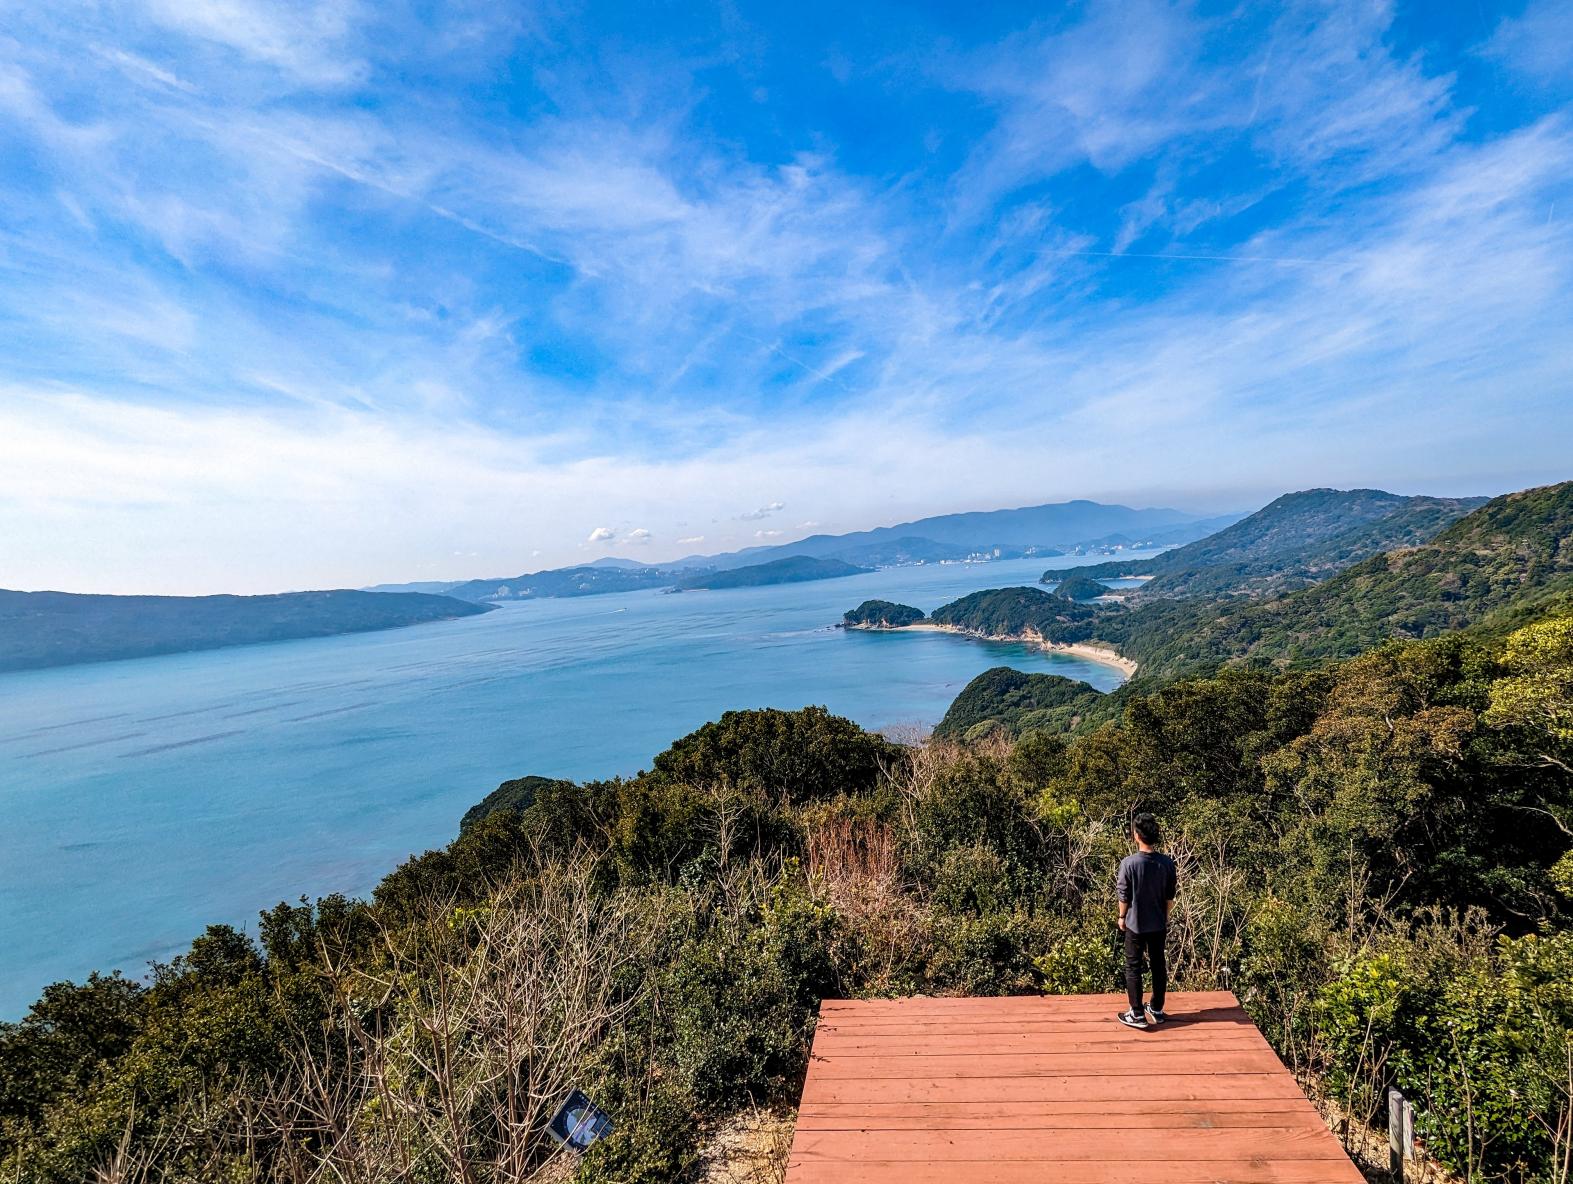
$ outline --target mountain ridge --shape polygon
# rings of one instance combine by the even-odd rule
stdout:
[[[815,581],[869,573],[872,569],[851,564],[838,559],[825,559],[803,556],[789,556],[759,564],[692,576],[679,582],[678,590],[723,589]]]
[[[1284,494],[1257,511],[1208,536],[1147,559],[1103,563],[1062,571],[1044,572],[1043,582],[1050,583],[1076,575],[1097,579],[1144,575],[1152,578],[1134,597],[1240,594],[1263,596],[1313,584],[1352,564],[1398,546],[1423,543],[1461,517],[1486,504],[1489,499],[1399,495],[1376,489],[1339,490],[1323,487]]]

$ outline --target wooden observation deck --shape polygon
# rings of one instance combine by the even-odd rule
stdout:
[[[1124,1028],[1113,1017],[1126,1006],[1122,995],[826,1001],[822,1004],[787,1173],[787,1184],[1285,1184],[1362,1184],[1364,1179],[1232,993],[1171,994],[1169,1022],[1148,1032]]]

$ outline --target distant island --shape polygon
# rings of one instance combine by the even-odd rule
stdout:
[[[881,629],[902,628],[922,622],[927,618],[922,610],[910,606],[879,599],[864,600],[857,608],[844,613],[842,625],[848,628],[874,628]]]
[[[378,593],[348,590],[313,591],[253,596],[218,595],[197,597],[88,595],[48,591],[32,592],[0,590],[0,671],[14,671],[387,629],[470,616],[489,611],[486,606],[426,593]]]
[[[685,578],[676,585],[679,590],[724,589],[824,580],[869,573],[873,570],[836,559],[819,559],[806,556],[795,556],[721,572],[712,572]]]
[[[670,587],[680,574],[668,569],[648,567],[631,568],[602,566],[581,566],[522,574],[515,577],[469,581],[449,586],[444,594],[462,600],[479,603],[550,598],[564,598]]]

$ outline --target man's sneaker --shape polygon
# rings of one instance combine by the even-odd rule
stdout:
[[[1165,1022],[1167,1018],[1166,1013],[1160,1009],[1156,1009],[1149,1004],[1144,1006],[1145,1018],[1148,1024],[1156,1026]]]
[[[1128,1010],[1116,1016],[1120,1023],[1132,1028],[1143,1029],[1148,1028],[1148,1022],[1144,1014],[1134,1011]]]

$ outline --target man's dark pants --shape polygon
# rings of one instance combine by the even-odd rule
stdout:
[[[1153,981],[1151,1004],[1155,1010],[1162,1011],[1166,996],[1167,978],[1165,954],[1166,928],[1148,933],[1136,933],[1129,929],[1124,930],[1125,976],[1130,1009],[1139,1013],[1142,1008],[1143,960],[1144,954],[1150,967]]]

